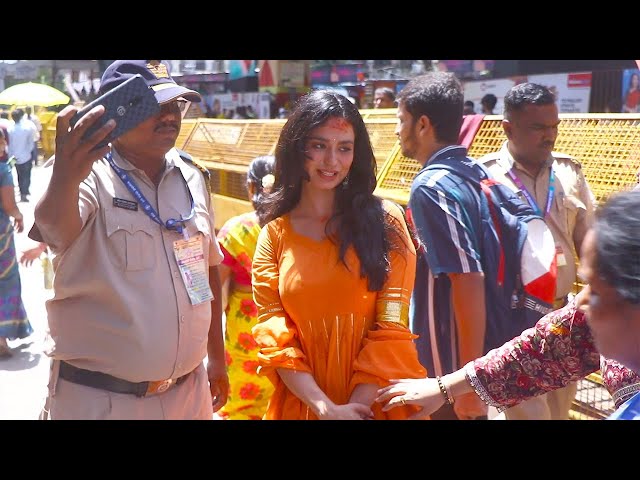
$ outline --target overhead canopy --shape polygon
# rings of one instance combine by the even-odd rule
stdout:
[[[48,85],[32,82],[28,82],[11,86],[0,93],[0,104],[4,105],[25,106],[38,106],[47,107],[57,105],[64,105],[69,103],[70,97],[58,90]]]

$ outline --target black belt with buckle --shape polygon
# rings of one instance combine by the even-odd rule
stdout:
[[[99,389],[110,391],[115,393],[132,394],[138,397],[143,397],[147,395],[164,392],[170,388],[173,384],[178,385],[185,381],[192,371],[174,380],[136,382],[132,382],[122,379],[100,372],[83,369],[74,366],[64,361],[60,362],[59,376],[64,379],[70,382]]]

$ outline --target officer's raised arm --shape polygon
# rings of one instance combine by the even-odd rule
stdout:
[[[110,120],[85,141],[80,140],[83,134],[104,112],[104,106],[97,106],[78,121],[74,128],[70,129],[70,119],[78,109],[72,106],[67,106],[58,115],[56,127],[56,143],[53,170],[50,182],[43,196],[35,208],[35,225],[40,233],[42,240],[55,250],[64,250],[79,235],[82,225],[78,204],[80,183],[89,175],[93,162],[105,156],[110,149],[109,145],[96,149],[92,149],[115,127],[115,121]]]

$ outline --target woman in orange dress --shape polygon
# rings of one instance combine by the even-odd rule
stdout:
[[[260,233],[253,261],[252,280],[254,299],[258,309],[258,324],[251,330],[259,348],[259,371],[273,382],[275,389],[265,413],[264,419],[403,419],[415,411],[411,405],[385,412],[374,401],[377,389],[388,384],[390,379],[404,377],[423,378],[427,372],[419,363],[413,335],[408,328],[409,299],[414,282],[416,263],[415,249],[400,206],[372,195],[376,185],[376,163],[366,127],[358,110],[346,97],[331,91],[314,91],[300,99],[283,128],[277,145],[274,190],[265,205],[267,223]]]

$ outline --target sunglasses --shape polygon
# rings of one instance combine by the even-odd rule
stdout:
[[[181,98],[180,99],[174,100],[170,102],[166,103],[160,105],[162,111],[174,111],[177,109],[180,113],[183,120],[185,115],[187,111],[191,102]]]

